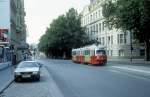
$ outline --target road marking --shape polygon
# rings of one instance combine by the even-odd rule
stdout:
[[[125,70],[134,71],[143,73],[147,73],[150,74],[150,71],[145,70],[137,69],[126,67],[113,66],[112,67]]]
[[[145,77],[132,74],[130,74],[126,72],[122,72],[118,70],[109,70],[109,71],[120,74],[128,76],[134,78],[144,80],[149,82],[150,80],[150,79]]]

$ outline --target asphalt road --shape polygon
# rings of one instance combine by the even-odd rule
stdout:
[[[48,59],[46,62],[46,60],[42,62],[47,65],[47,67],[55,80],[59,87],[62,91],[64,95],[64,97],[150,97],[150,91],[149,93],[150,87],[150,79],[144,78],[140,76],[131,74],[129,73],[119,71],[113,68],[108,67],[104,66],[96,67],[98,66],[89,66],[81,64],[77,64],[70,62],[72,61],[53,60],[49,61]]]
[[[50,60],[47,59],[43,60],[37,60],[45,65],[43,67],[42,69],[41,80],[40,82],[29,81],[25,82],[17,83],[14,82],[4,93],[4,97],[150,97],[150,79],[139,75],[134,75],[133,73],[127,72],[120,70],[107,66],[92,66],[80,64],[77,64],[67,60]]]

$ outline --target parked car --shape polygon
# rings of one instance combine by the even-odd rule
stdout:
[[[32,79],[36,79],[38,82],[40,79],[40,71],[41,65],[39,65],[39,63],[35,61],[23,61],[19,63],[14,72],[14,77],[15,81],[21,81],[23,79],[30,79],[28,78]]]

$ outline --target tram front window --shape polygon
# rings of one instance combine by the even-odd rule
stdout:
[[[98,50],[97,49],[96,54],[105,55],[106,55],[106,54],[105,50]]]

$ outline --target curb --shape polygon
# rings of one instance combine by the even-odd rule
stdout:
[[[53,84],[51,84],[51,90],[50,88],[51,96],[54,97],[64,97],[63,93],[62,92],[57,84],[53,78],[53,76],[52,76],[50,71],[49,70],[47,66],[43,67],[46,69],[49,74],[51,78],[51,82],[52,80]]]
[[[115,61],[111,60],[109,61],[108,59],[108,62],[113,62],[119,64],[125,64],[138,65],[150,65],[150,63],[148,62],[141,62],[131,61],[133,62],[127,61]]]
[[[3,93],[14,81],[14,79],[12,75],[11,78],[5,83],[6,84],[1,87],[3,88],[0,88],[0,97],[1,97],[1,93],[2,95]],[[7,66],[3,67],[5,68],[0,68],[0,72],[1,71],[8,68],[12,68],[12,65],[11,64],[7,62],[8,63]],[[5,64],[6,64],[6,63],[5,62]]]
[[[2,88],[1,88],[0,92],[0,96],[10,85],[14,82],[14,79],[10,79],[12,80],[8,80],[10,81],[6,83],[8,84],[6,85]]]

